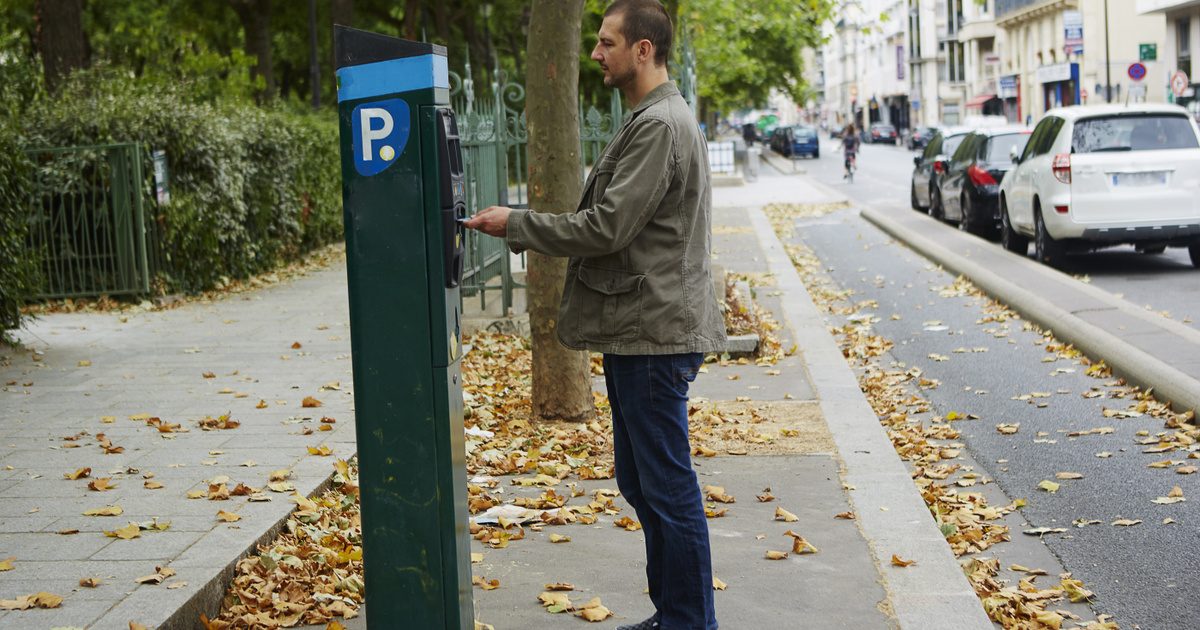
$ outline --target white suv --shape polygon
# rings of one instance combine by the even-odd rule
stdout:
[[[1187,246],[1194,266],[1200,267],[1200,133],[1186,110],[1174,105],[1135,104],[1131,105],[1076,106],[1051,110],[1039,121],[1022,153],[1014,157],[1015,167],[1005,175],[1000,188],[1002,243],[1006,249],[1025,255],[1030,237],[1034,239],[1037,259],[1057,267],[1069,251],[1088,250],[1119,244],[1134,244],[1141,252],[1160,253],[1168,246]]]

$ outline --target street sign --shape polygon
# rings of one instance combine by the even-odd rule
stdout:
[[[1134,81],[1141,81],[1145,78],[1147,71],[1146,66],[1138,61],[1129,65],[1127,72],[1130,79]]]
[[[1143,43],[1139,45],[1139,61],[1157,61],[1157,43]]]
[[[1178,70],[1172,74],[1170,82],[1172,93],[1177,97],[1182,97],[1189,86],[1189,80],[1187,74],[1181,70]]]
[[[1129,97],[1135,101],[1144,101],[1147,93],[1147,86],[1140,84],[1129,86]]]

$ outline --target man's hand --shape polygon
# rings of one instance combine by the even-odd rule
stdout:
[[[464,222],[464,226],[470,229],[474,229],[494,237],[502,238],[506,236],[508,218],[511,212],[511,208],[500,206],[492,206],[483,210]]]

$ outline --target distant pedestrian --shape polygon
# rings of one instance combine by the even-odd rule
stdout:
[[[638,624],[621,626],[617,630],[716,630],[709,535],[703,501],[692,464],[688,434],[687,394],[706,353],[724,348],[724,324],[711,278],[711,186],[706,144],[693,114],[666,72],[674,28],[659,0],[615,0],[606,11],[591,58],[603,69],[605,86],[620,88],[633,110],[591,172],[576,212],[564,215],[491,206],[468,221],[465,226],[505,239],[513,251],[531,250],[552,256],[570,257],[556,331],[560,341],[569,348],[601,352],[612,413],[616,479],[622,495],[635,510],[645,536],[648,591],[656,613]]]

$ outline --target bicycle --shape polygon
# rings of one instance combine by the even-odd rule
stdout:
[[[844,178],[850,183],[853,183],[854,173],[856,170],[856,155],[852,153],[846,155],[844,164],[845,168]]]

